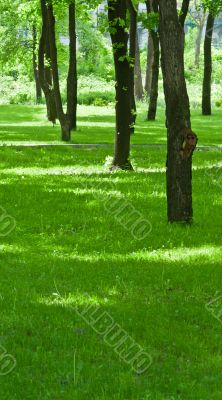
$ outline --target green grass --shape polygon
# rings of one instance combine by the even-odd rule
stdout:
[[[16,229],[9,235],[1,238],[0,289],[1,315],[0,344],[17,360],[17,366],[8,376],[0,376],[0,397],[5,400],[62,400],[121,400],[221,400],[222,325],[204,306],[222,290],[221,273],[221,228],[222,224],[221,151],[199,151],[195,153],[193,179],[195,220],[192,226],[169,225],[166,221],[165,176],[165,149],[132,148],[132,159],[137,171],[130,173],[109,173],[104,165],[106,158],[112,155],[112,147],[95,149],[51,148],[11,148],[1,147],[0,152],[0,167],[1,179],[0,204],[16,221]],[[143,375],[137,375],[75,311],[75,306],[84,309],[84,302],[98,304],[152,357],[152,365]],[[52,128],[41,125],[42,109],[22,107],[1,108],[1,122],[7,131],[13,123],[15,133],[14,140],[57,140],[51,133]],[[114,203],[119,198],[136,208],[152,225],[152,231],[144,240],[138,241],[105,206],[107,199]],[[99,141],[102,134],[97,128],[105,122],[112,123],[110,111],[96,119],[93,108],[81,109],[80,119],[86,123],[77,134],[79,140],[85,135],[85,142]],[[210,133],[219,145],[220,113],[212,117],[213,123],[196,115],[194,119],[200,130],[209,127],[203,144],[209,144]],[[148,135],[138,134],[138,142],[145,143],[162,142]],[[101,128],[108,136],[107,142],[111,143],[112,128]],[[29,125],[22,139],[23,123],[27,116]],[[160,135],[164,125],[161,119],[157,124]],[[87,130],[87,121],[90,117],[94,124]],[[5,132],[1,140],[12,140]],[[14,123],[12,108],[17,114]],[[142,115],[140,124],[145,126]],[[83,116],[88,109],[89,115]]]
[[[14,142],[26,141],[31,142],[51,142],[60,143],[60,129],[59,124],[54,127],[46,121],[46,112],[43,106],[38,107],[13,105],[9,106],[0,106],[0,143],[11,141]],[[72,140],[73,143],[105,143],[109,144],[113,143],[115,126],[114,107],[106,107],[78,106],[78,128],[77,132],[73,133]],[[138,109],[138,116],[136,129],[136,133],[132,139],[132,143],[139,144],[153,144],[157,143],[162,144],[166,143],[166,134],[164,113],[163,109],[158,109],[157,122],[146,122],[146,104],[141,104]],[[197,132],[200,145],[217,145],[222,143],[220,123],[222,115],[222,111],[214,110],[212,117],[202,117],[199,110],[193,110],[192,117],[193,129]]]

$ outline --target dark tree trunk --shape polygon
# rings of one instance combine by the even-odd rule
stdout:
[[[159,33],[157,29],[155,30],[153,29],[149,31],[152,39],[153,47],[153,58],[152,73],[151,86],[149,100],[149,105],[147,117],[147,120],[154,120],[156,119],[157,107],[158,93],[159,71],[160,58],[159,39]],[[148,14],[152,11],[156,13],[160,12],[159,11],[158,1],[157,0],[153,0],[152,3],[152,9],[150,6],[150,1],[146,2],[147,8],[147,12]]]
[[[212,43],[213,31],[215,18],[210,12],[207,19],[206,34],[205,33],[204,49],[204,76],[203,83],[202,104],[202,114],[205,115],[211,115],[211,90],[212,68]]]
[[[67,115],[70,125],[70,130],[75,130],[77,123],[76,124],[77,116],[77,58],[76,35],[76,18],[75,1],[69,5],[69,27],[70,45],[69,58],[70,56],[69,63],[69,69],[67,81]]]
[[[140,57],[139,38],[138,33],[137,31],[136,38],[136,42],[135,61],[134,75],[135,77],[135,96],[138,100],[142,100],[144,95],[143,90],[142,73],[141,68]]]
[[[192,201],[192,151],[186,155],[182,151],[185,139],[183,132],[189,130],[191,125],[189,100],[187,92],[184,70],[184,31],[183,22],[179,21],[177,10],[177,0],[159,0],[160,14],[160,32],[161,56],[166,106],[167,136],[167,189],[168,219],[170,222],[179,221],[191,222],[193,216]]]
[[[42,101],[42,91],[39,78],[38,71],[37,51],[37,34],[36,27],[37,26],[33,25],[33,69],[35,82],[36,90],[36,104],[40,104]]]
[[[40,84],[45,96],[46,101],[47,113],[48,120],[54,124],[56,123],[57,114],[55,105],[54,92],[52,86],[52,81],[50,78],[50,67],[45,65],[45,55],[50,64],[50,55],[48,41],[48,24],[47,11],[46,0],[41,0],[42,24],[42,30],[40,39],[39,43],[38,64],[38,72]]]
[[[49,88],[46,100],[48,116],[49,121],[53,121],[57,119],[57,114],[55,98],[54,92],[53,81],[51,63],[50,47],[49,38],[49,31],[47,26],[47,33],[45,47],[45,56],[46,62],[44,66],[44,77],[47,87]]]
[[[154,54],[153,41],[152,36],[150,32],[148,32],[148,36],[147,53],[147,63],[146,70],[145,87],[145,91],[146,91],[148,95],[150,95],[152,78],[152,70],[154,59]]]
[[[126,0],[118,0],[118,3],[114,0],[108,0],[108,16],[110,29],[110,33],[112,42],[114,59],[116,82],[116,125],[115,148],[115,153],[113,163],[113,169],[118,168],[127,170],[132,168],[129,158],[130,154],[131,116],[130,79],[132,76],[130,64],[128,58],[128,41],[129,37],[126,29],[127,23],[126,19],[127,7]]]
[[[190,0],[183,0],[182,5],[180,12],[179,21],[182,27],[184,28],[185,21],[188,13],[189,8]]]
[[[76,36],[75,13],[75,1],[71,1],[73,2],[69,5],[69,33],[70,37],[69,56],[69,70],[67,80],[67,112],[65,115],[63,108],[61,96],[59,77],[58,66],[57,48],[56,44],[55,25],[55,20],[53,8],[53,4],[48,4],[47,10],[48,14],[49,39],[51,60],[54,91],[55,100],[57,113],[59,121],[60,121],[62,138],[63,141],[69,141],[71,138],[71,131],[76,128],[76,121],[77,99],[77,80],[76,57]]]
[[[134,128],[136,121],[136,113],[135,88],[135,79],[134,72],[135,68],[136,48],[137,26],[137,11],[134,7],[131,0],[127,0],[127,6],[129,11],[130,17],[130,26],[129,47],[129,55],[130,59],[129,64],[130,69],[129,72],[129,90],[130,98],[131,116],[131,120],[130,124],[131,134],[135,133],[134,132]]]
[[[58,67],[58,62],[57,51],[55,31],[55,19],[52,4],[48,4],[47,8],[48,20],[49,41],[50,45],[50,51],[52,71],[53,80],[54,88],[54,92],[57,114],[61,126],[62,134],[62,140],[66,141],[70,141],[70,130],[66,120],[66,116],[63,110],[62,100],[61,96],[60,87]]]
[[[159,36],[157,32],[152,31],[151,36],[152,34],[153,40],[154,56],[154,60],[152,70],[152,75],[151,86],[149,104],[147,119],[150,120],[155,120],[156,118],[157,108],[158,92],[159,72],[160,57],[159,40]]]

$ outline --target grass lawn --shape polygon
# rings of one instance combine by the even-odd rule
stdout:
[[[59,124],[53,128],[51,124],[46,121],[46,114],[45,107],[41,106],[40,107],[11,105],[9,106],[0,106],[0,144],[10,141],[49,142],[61,143],[60,138],[60,129]],[[72,143],[105,143],[109,144],[113,143],[115,122],[114,111],[113,107],[108,107],[78,106],[78,131],[72,135]],[[138,107],[138,116],[136,129],[136,133],[132,139],[132,143],[137,144],[162,144],[166,143],[166,134],[164,113],[163,109],[158,109],[157,122],[146,122],[146,105],[143,104]],[[211,117],[202,117],[199,110],[193,110],[192,117],[193,129],[197,132],[200,145],[218,145],[222,143],[221,136],[221,129],[220,125],[222,117],[222,110],[215,110]]]
[[[218,317],[222,308],[222,300],[210,306],[205,306],[222,292],[221,260],[222,256],[221,237],[222,231],[221,150],[197,151],[194,156],[193,186],[195,220],[192,226],[166,224],[165,172],[165,148],[133,148],[132,157],[136,170],[131,173],[119,172],[110,174],[104,165],[106,158],[112,155],[112,146],[106,148],[84,149],[66,147],[50,148],[0,147],[0,167],[1,179],[0,204],[16,222],[16,227],[8,236],[0,237],[0,291],[1,313],[0,344],[16,361],[16,366],[11,373],[0,377],[0,393],[3,400],[188,400],[222,400],[221,376],[222,362],[222,325]],[[97,306],[108,314],[153,359],[149,369],[142,374],[136,374],[88,323],[75,310],[84,310],[89,303]],[[39,107],[0,106],[1,141],[56,141],[59,137],[59,129],[48,126],[42,121],[43,109]],[[112,143],[113,131],[113,117],[111,109],[80,108],[80,130],[72,137],[75,142],[96,143]],[[203,118],[195,111],[193,125],[199,134],[201,144],[222,144],[220,112],[209,118]],[[138,124],[138,133],[133,139],[134,143],[165,143],[164,117],[160,114],[156,123],[146,125],[144,121],[145,110],[142,111]],[[138,212],[153,227],[145,239],[139,240],[127,224],[129,216],[121,214],[121,219],[114,213],[117,201],[124,202]],[[94,114],[100,110],[99,118]]]

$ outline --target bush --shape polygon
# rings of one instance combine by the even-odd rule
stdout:
[[[114,81],[108,82],[104,79],[99,78],[94,76],[95,75],[91,75],[87,77],[85,76],[80,76],[78,84],[78,104],[89,105],[106,106],[110,103],[114,102],[115,98],[114,91]]]
[[[88,91],[90,92],[80,93],[78,96],[78,104],[87,105],[105,106],[114,101],[114,96],[112,92],[100,92],[94,91],[96,92]]]
[[[218,100],[217,100],[215,104],[217,106],[215,107],[219,107],[218,108],[222,106],[222,98]]]
[[[16,79],[12,76],[0,76],[0,104],[29,104],[35,102],[35,87],[34,82],[30,82],[26,77],[20,75],[19,79]]]

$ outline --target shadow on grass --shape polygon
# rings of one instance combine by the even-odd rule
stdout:
[[[1,388],[6,399],[12,399],[15,392],[19,400],[25,398],[44,399],[61,398],[129,400],[182,398],[186,400],[207,399],[220,394],[221,378],[221,324],[205,309],[205,304],[213,298],[216,292],[221,290],[221,228],[222,224],[221,207],[222,198],[207,171],[212,164],[221,158],[217,152],[196,154],[196,164],[203,169],[193,171],[195,223],[191,226],[169,225],[166,221],[165,174],[158,170],[154,173],[101,173],[98,164],[107,153],[104,149],[93,151],[65,149],[53,150],[1,149],[1,162],[5,168],[16,168],[1,175],[0,203],[16,220],[18,228],[9,236],[1,239],[1,344],[17,359],[17,369],[1,381]],[[105,344],[102,336],[95,333],[74,310],[75,306],[83,307],[84,292],[89,294],[89,300],[97,304],[139,344],[152,356],[153,364],[143,376],[135,375],[127,365],[121,361],[113,349]],[[152,232],[141,242],[135,239],[104,206],[106,199],[111,196],[113,200],[126,199],[152,223]],[[135,150],[134,155],[139,168],[154,169],[163,168],[165,161],[165,150]],[[62,175],[58,168],[79,166],[79,174]],[[29,166],[42,175],[26,174]],[[55,168],[55,174],[50,176],[48,168]],[[87,165],[92,167],[91,173],[87,173]],[[112,181],[115,190],[109,188]],[[216,177],[216,168],[211,171]],[[22,166],[25,172],[20,174]]]

